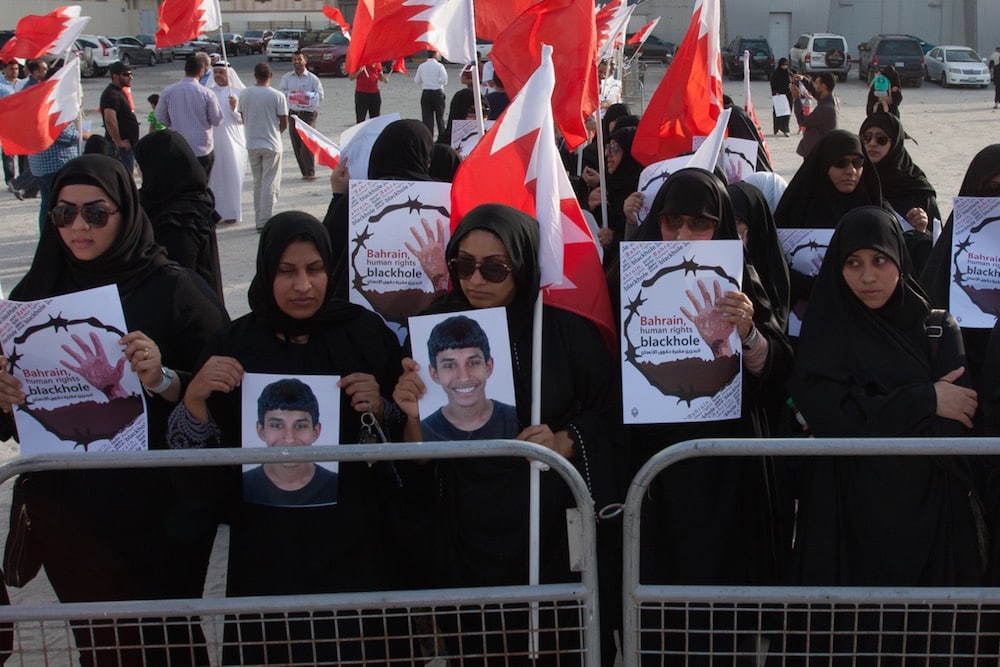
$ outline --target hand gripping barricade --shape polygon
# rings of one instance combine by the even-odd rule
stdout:
[[[879,587],[654,585],[640,582],[640,515],[652,481],[672,464],[703,457],[927,456],[996,455],[1000,450],[1000,439],[945,438],[897,439],[856,438],[850,439],[766,440],[759,439],[699,440],[680,443],[660,451],[644,465],[631,482],[624,510],[624,595],[623,666],[646,665],[848,666],[905,665],[947,666],[1000,664],[1000,587],[928,588]]]
[[[150,638],[171,636],[171,626],[200,625],[205,640],[189,646],[169,645],[166,664],[231,664],[233,634],[223,630],[236,619],[238,643],[269,641],[278,636],[286,655],[307,656],[300,664],[438,664],[489,663],[506,664],[599,665],[600,656],[595,533],[594,513],[593,502],[579,473],[565,459],[545,448],[525,442],[508,440],[470,442],[162,451],[135,453],[100,453],[29,456],[0,465],[0,483],[25,472],[114,468],[197,467],[296,461],[370,462],[456,458],[505,457],[541,461],[567,484],[577,505],[567,511],[567,529],[579,582],[512,586],[245,597],[26,605],[18,603],[16,593],[13,606],[0,606],[0,632],[13,637],[13,652],[6,665],[72,665],[80,656],[73,639],[81,629],[112,633],[117,640],[105,655],[115,664],[145,664],[141,655],[155,648]],[[531,618],[559,618],[558,627],[530,627]],[[511,617],[526,621],[513,628],[505,624]],[[270,646],[261,645],[258,655],[271,656]],[[478,647],[478,654],[463,655],[466,646]],[[260,664],[287,664],[289,660],[274,662],[267,656]],[[483,635],[466,642],[472,632]]]

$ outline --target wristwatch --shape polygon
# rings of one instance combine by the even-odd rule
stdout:
[[[162,380],[156,387],[147,387],[143,385],[147,392],[151,394],[161,394],[167,390],[171,385],[176,375],[174,371],[164,366],[165,367],[161,367],[162,376]]]

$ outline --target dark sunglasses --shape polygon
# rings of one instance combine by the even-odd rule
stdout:
[[[889,143],[889,137],[883,134],[876,135],[873,133],[865,133],[860,137],[865,144],[871,143],[873,140],[880,146],[884,146]]]
[[[845,169],[849,166],[852,166],[856,169],[862,169],[865,161],[863,157],[841,157],[833,162],[831,166],[838,169]]]
[[[686,223],[689,230],[696,233],[702,233],[715,229],[718,223],[710,218],[698,217],[686,218],[681,216],[667,215],[660,215],[661,224],[665,224],[671,231],[679,231]]]
[[[513,268],[501,260],[489,259],[482,262],[467,258],[454,258],[448,261],[449,271],[463,280],[467,280],[471,278],[477,269],[484,280],[494,283],[501,283],[509,276]]]
[[[111,215],[118,212],[118,210],[112,210],[96,204],[86,204],[81,207],[75,205],[61,204],[52,208],[49,212],[49,217],[55,227],[60,228],[67,227],[73,224],[78,214],[82,216],[85,223],[94,228],[104,228],[108,223]]]
[[[622,153],[623,149],[619,146],[615,144],[608,144],[605,148],[606,152],[613,155]]]

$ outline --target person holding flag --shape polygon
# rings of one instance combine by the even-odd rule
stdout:
[[[380,62],[373,62],[349,74],[349,79],[355,82],[355,107],[357,124],[362,122],[367,118],[374,118],[380,115],[381,104],[382,100],[379,88],[379,83],[387,83],[388,79]]]

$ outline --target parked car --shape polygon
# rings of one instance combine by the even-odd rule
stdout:
[[[266,48],[267,59],[270,61],[277,59],[291,59],[292,54],[296,51],[306,46],[307,35],[307,31],[303,29],[278,29],[273,35]]]
[[[916,87],[920,86],[924,77],[924,55],[920,41],[907,35],[897,34],[880,34],[872,37],[867,43],[859,45],[859,62],[858,75],[860,79],[870,82],[880,68],[893,66],[903,84],[910,83]]]
[[[255,53],[262,54],[273,35],[272,30],[247,30],[244,34],[244,39],[251,48],[251,53]]]
[[[921,38],[917,36],[911,35],[904,35],[904,36],[912,38],[920,42],[921,48],[925,55],[936,46],[935,45],[927,42]]]
[[[220,53],[220,49],[219,45],[213,42],[207,37],[203,35],[197,39],[189,41],[177,46],[173,47],[175,56],[185,58],[198,52],[210,53]]]
[[[306,66],[308,70],[318,75],[330,74],[339,77],[347,77],[346,62],[346,57],[350,41],[345,35],[338,31],[331,34],[327,39],[320,43],[307,46],[301,49],[307,60]]]
[[[225,40],[225,53],[227,57],[249,55],[253,53],[252,48],[245,40],[243,36],[237,33],[222,33]],[[216,45],[220,44],[220,38],[217,33],[209,38]]]
[[[766,39],[762,38],[746,38],[738,36],[721,51],[723,75],[728,75],[730,80],[743,80],[743,55],[746,50],[750,55],[750,78],[755,74],[762,74],[765,78],[769,79],[775,67],[775,60],[771,48]]]
[[[823,72],[829,72],[835,74],[839,81],[846,81],[851,65],[851,59],[846,40],[842,35],[831,33],[803,33],[796,41],[790,50],[789,59],[791,67],[804,74],[813,74]]]
[[[109,37],[109,39],[119,50],[119,60],[127,66],[137,65],[140,64],[150,66],[154,66],[157,61],[155,53],[147,49],[143,43],[134,37],[129,36]]]
[[[155,36],[152,34],[139,34],[134,37],[141,42],[146,48],[154,53],[158,63],[171,62],[174,60],[174,52],[173,47],[157,48],[155,44]]]
[[[671,42],[665,42],[654,35],[649,35],[639,51],[639,61],[660,62],[669,65],[672,60],[675,49],[675,44]],[[636,50],[635,45],[626,44],[623,51],[626,58],[633,58]],[[627,35],[627,40],[632,37],[634,33]]]
[[[119,50],[106,37],[91,35],[80,35],[76,41],[75,46],[79,53],[80,59],[81,76],[85,78],[100,77],[104,75],[111,64],[119,60]]]
[[[970,85],[985,88],[990,82],[990,70],[976,51],[966,46],[949,46],[936,46],[925,57],[925,75],[928,81],[938,81],[944,87],[955,85]]]

